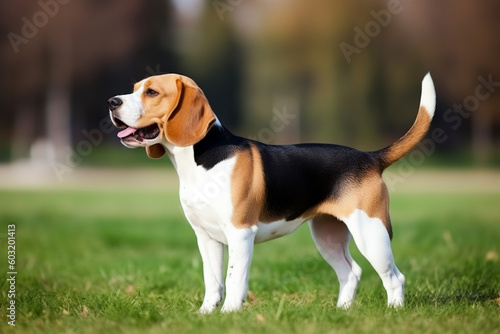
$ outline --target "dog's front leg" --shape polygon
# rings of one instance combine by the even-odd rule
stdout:
[[[203,261],[203,268],[205,288],[205,294],[202,306],[199,310],[200,313],[207,314],[213,312],[222,301],[224,288],[223,281],[224,246],[223,244],[213,239],[209,236],[203,233],[197,233],[198,245]]]
[[[250,228],[236,228],[232,227],[226,234],[228,242],[228,250],[229,254],[228,269],[226,280],[226,298],[221,311],[226,313],[240,310],[246,298],[248,287],[249,271],[252,258],[255,236],[258,228],[255,226]]]

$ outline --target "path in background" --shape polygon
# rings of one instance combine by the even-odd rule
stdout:
[[[130,169],[108,168],[77,168],[67,173],[60,180],[51,168],[35,168],[29,165],[0,165],[0,189],[6,190],[35,189],[66,189],[70,190],[101,189],[132,191],[137,190],[154,190],[177,191],[178,187],[177,175],[173,169],[165,168],[136,168]],[[387,170],[384,174],[384,178],[387,182],[390,193],[416,192],[457,193],[491,192],[496,193],[500,192],[500,170],[486,169],[472,169],[468,170],[450,169],[427,169],[423,168],[402,179],[397,173],[397,169]]]

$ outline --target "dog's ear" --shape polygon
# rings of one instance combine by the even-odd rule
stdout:
[[[165,148],[160,144],[153,144],[155,145],[147,146],[146,148],[146,152],[149,157],[154,159],[158,159],[162,157],[166,152]]]
[[[166,114],[166,118],[163,123],[164,127],[164,134],[167,140],[174,145],[184,147],[193,145],[203,139],[215,121],[215,116],[202,90],[195,85],[185,82],[180,79],[176,79],[178,94],[174,108],[170,112]]]

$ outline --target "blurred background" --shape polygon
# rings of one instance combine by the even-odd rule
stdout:
[[[436,164],[498,166],[500,130],[500,3],[495,0],[400,0],[314,0],[310,1],[290,0],[102,0],[42,0],[38,1],[0,1],[0,8],[0,91],[0,162],[4,165],[47,167],[59,180],[76,167],[90,165],[129,166],[159,164],[149,160],[143,150],[129,150],[121,145],[109,123],[106,100],[111,96],[131,92],[133,83],[151,75],[174,72],[190,76],[201,86],[219,119],[234,133],[266,142],[278,144],[306,141],[339,143],[365,150],[379,149],[391,143],[407,131],[415,118],[419,101],[421,80],[426,71],[431,71],[437,88],[438,99],[433,128],[441,131],[435,152],[428,159]]]
[[[383,326],[385,332],[498,333],[500,294],[500,74],[500,0],[0,0],[0,258],[7,259],[7,225],[16,225],[18,283],[17,288],[18,331],[29,333],[77,333],[214,332],[303,333],[331,332],[332,325],[344,332],[370,332]],[[107,101],[110,97],[131,92],[134,83],[151,75],[176,72],[193,78],[202,88],[218,118],[232,133],[270,143],[324,142],[351,146],[363,150],[381,149],[401,137],[414,122],[419,105],[421,80],[430,70],[437,90],[437,109],[426,141],[383,174],[391,195],[391,212],[395,236],[392,244],[398,265],[407,277],[408,309],[393,314],[384,308],[385,293],[377,275],[351,243],[351,251],[363,269],[363,284],[353,313],[332,312],[337,286],[332,283],[333,274],[316,250],[305,226],[292,236],[256,247],[250,284],[256,302],[235,318],[217,317],[202,319],[194,312],[202,301],[202,266],[195,237],[182,212],[178,194],[178,178],[168,158],[150,160],[143,149],[132,150],[122,146],[110,122]],[[0,291],[7,289],[7,268],[0,270]],[[0,305],[8,303],[7,294],[0,293]],[[203,195],[218,196],[218,182],[213,193]]]

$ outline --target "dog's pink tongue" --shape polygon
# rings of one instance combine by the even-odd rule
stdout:
[[[117,135],[119,138],[123,138],[128,136],[136,132],[137,130],[136,128],[128,127],[124,130],[120,131]]]

